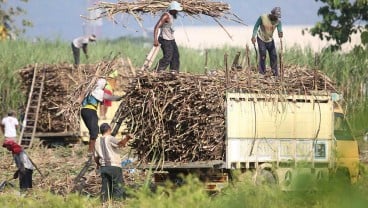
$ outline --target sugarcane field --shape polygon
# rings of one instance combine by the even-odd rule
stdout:
[[[1,114],[0,153],[0,207],[9,208],[99,207],[156,208],[178,207],[253,208],[363,208],[368,207],[368,15],[368,1],[280,0],[271,1],[199,0],[138,0],[32,1],[0,1],[0,110]]]

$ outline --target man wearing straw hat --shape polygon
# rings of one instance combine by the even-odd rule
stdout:
[[[273,38],[273,32],[277,27],[279,39],[283,37],[282,26],[281,21],[278,19],[281,18],[281,7],[276,7],[272,9],[271,14],[265,14],[259,17],[254,27],[253,34],[251,39],[252,43],[258,42],[258,49],[260,54],[259,65],[259,72],[264,75],[266,73],[265,68],[266,52],[268,51],[270,57],[270,61],[272,72],[274,76],[278,76],[277,55],[275,44]]]
[[[170,70],[174,72],[179,72],[180,62],[179,57],[179,53],[177,45],[174,36],[174,31],[172,27],[174,19],[176,19],[178,12],[182,11],[183,9],[180,3],[176,2],[177,1],[172,1],[169,5],[167,9],[168,12],[165,12],[157,23],[154,29],[154,46],[158,47],[161,43],[161,48],[163,52],[163,57],[159,61],[157,68],[158,71],[162,71],[166,69],[170,64]]]
[[[74,61],[75,66],[78,66],[80,62],[80,49],[82,48],[83,51],[87,59],[88,59],[87,47],[89,42],[93,42],[96,41],[96,36],[94,34],[87,36],[83,36],[75,38],[72,42],[71,45],[73,53]]]

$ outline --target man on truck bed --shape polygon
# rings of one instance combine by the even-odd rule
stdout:
[[[84,122],[86,126],[89,131],[90,139],[88,153],[89,151],[89,156],[91,156],[94,150],[95,144],[95,142],[98,136],[98,121],[97,110],[98,106],[103,100],[120,101],[122,97],[118,96],[111,95],[104,93],[104,89],[107,83],[105,79],[100,78],[97,81],[95,89],[89,94],[85,97],[82,103],[81,115]]]
[[[283,37],[282,26],[281,21],[278,19],[281,18],[281,7],[275,7],[270,14],[265,14],[259,17],[255,25],[253,30],[253,34],[251,40],[254,45],[257,40],[258,43],[258,49],[260,54],[259,67],[259,72],[264,75],[266,73],[265,69],[266,51],[268,51],[272,72],[274,76],[278,76],[277,55],[273,35],[274,31],[277,27],[279,39]],[[257,39],[256,38],[257,35]]]
[[[88,58],[87,47],[89,42],[93,42],[96,41],[96,36],[93,34],[89,36],[84,36],[78,37],[73,40],[71,45],[73,53],[74,61],[75,66],[78,66],[80,62],[80,49],[82,48],[85,55],[88,60]]]
[[[126,144],[132,137],[131,135],[127,135],[123,140],[119,141],[111,135],[111,128],[108,123],[103,123],[100,127],[100,132],[102,136],[96,140],[94,155],[95,157],[95,161],[97,165],[97,169],[100,169],[102,180],[102,187],[101,193],[102,201],[106,201],[110,198],[124,198],[123,181],[120,153],[117,148],[126,146]]]
[[[163,14],[160,19],[157,23],[154,29],[154,46],[157,47],[161,44],[161,48],[163,52],[163,57],[159,61],[157,68],[157,71],[164,71],[170,64],[170,70],[174,72],[179,72],[180,64],[178,47],[177,46],[174,35],[174,29],[172,28],[173,22],[177,17],[178,12],[182,10],[181,4],[175,1],[172,1],[167,9],[168,11]],[[158,33],[160,29],[160,34]]]

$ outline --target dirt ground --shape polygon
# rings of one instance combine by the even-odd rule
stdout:
[[[87,161],[87,146],[82,144],[77,144],[64,147],[49,148],[36,143],[33,149],[26,150],[27,153],[40,170],[44,177],[42,178],[40,174],[35,170],[33,174],[33,183],[34,189],[48,190],[56,194],[64,195],[73,192],[74,184],[74,180]],[[1,170],[0,181],[7,180],[16,186],[13,188],[9,186],[10,190],[5,189],[2,193],[18,188],[18,180],[13,180],[12,177],[16,170],[11,153],[2,147],[0,150],[1,157],[0,170]],[[81,192],[83,194],[91,196],[96,196],[99,194],[101,186],[101,180],[95,165],[94,163],[88,170],[84,178],[86,184]],[[130,166],[126,166],[123,170],[125,184],[130,187],[136,187],[141,185],[146,177],[145,173],[137,170]],[[121,151],[122,159],[126,164],[126,158],[132,160],[129,149],[124,149]],[[3,143],[2,139],[0,142]]]

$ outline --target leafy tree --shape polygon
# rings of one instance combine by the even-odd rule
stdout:
[[[21,22],[20,27],[16,20],[16,16],[24,15],[26,12],[22,7],[18,6],[20,2],[28,2],[28,0],[18,0],[18,3],[13,0],[11,4],[10,5],[8,0],[0,0],[0,27],[2,28],[0,31],[10,36],[11,35],[18,35],[25,32],[25,27],[29,27],[33,25],[32,24],[29,20],[25,19],[21,19]]]
[[[351,41],[351,35],[360,32],[362,44],[368,46],[368,0],[314,0],[319,1],[325,4],[318,11],[318,15],[322,17],[322,21],[316,23],[314,27],[310,29],[310,33],[314,36],[318,36],[322,41],[323,39],[330,40],[335,40],[336,44],[332,45],[331,48],[335,50],[340,49],[342,44],[346,43]]]

